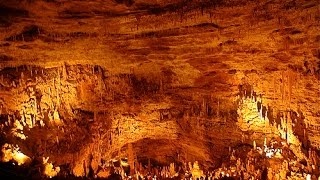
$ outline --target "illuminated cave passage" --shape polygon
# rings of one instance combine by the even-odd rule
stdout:
[[[277,0],[273,1],[215,0],[113,0],[107,1],[89,0],[77,1],[55,0],[13,0],[8,2],[0,0],[0,145],[1,151],[0,178],[11,179],[221,179],[320,179],[320,3],[315,0]]]

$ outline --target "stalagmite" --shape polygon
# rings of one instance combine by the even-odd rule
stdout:
[[[44,120],[40,120],[40,122],[39,122],[41,127],[44,127],[45,125],[43,121]]]
[[[44,168],[44,172],[43,172],[47,177],[51,178],[55,176],[57,176],[60,171],[60,167],[57,167],[53,168],[53,164],[52,163],[48,163],[49,157],[45,158],[44,156],[43,158],[43,165],[45,166]]]

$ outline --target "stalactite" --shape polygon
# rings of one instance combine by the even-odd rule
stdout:
[[[94,111],[94,122],[97,122],[97,111]]]
[[[63,80],[67,80],[68,79],[68,75],[67,68],[65,63],[63,63],[62,68],[62,74]]]
[[[291,104],[292,91],[292,87],[293,79],[292,74],[289,70],[288,84],[290,85],[288,85],[289,89],[289,94],[288,92],[289,96],[289,109]]]
[[[218,119],[220,116],[220,98],[218,98],[218,102],[217,115]]]
[[[135,174],[135,170],[134,163],[135,159],[133,150],[133,146],[132,143],[129,143],[128,146],[128,161],[130,168],[130,175],[131,175]]]
[[[58,146],[59,144],[59,138],[60,137],[56,136],[56,142]]]
[[[205,113],[206,109],[206,106],[205,99],[206,98],[202,97],[202,103],[201,110],[201,114],[203,114],[203,115],[207,113]]]
[[[160,76],[160,88],[159,88],[161,93],[162,92],[164,91],[163,82],[163,78],[164,77]]]
[[[285,82],[284,84],[285,79],[284,81],[284,75],[283,70],[281,74],[282,76],[281,90],[282,103],[284,103],[285,93],[285,84],[284,86]]]

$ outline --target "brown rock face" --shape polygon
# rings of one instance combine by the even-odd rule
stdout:
[[[21,0],[0,1],[0,102],[1,146],[7,143],[19,146],[19,151],[32,158],[33,164],[40,164],[43,158],[50,157],[45,164],[51,174],[93,177],[97,176],[108,177],[122,167],[127,174],[154,172],[152,168],[169,166],[159,171],[168,171],[172,178],[189,168],[187,162],[195,162],[189,169],[193,177],[200,177],[213,169],[220,173],[227,171],[219,168],[228,166],[227,156],[240,172],[244,154],[254,158],[259,153],[250,151],[253,141],[260,147],[265,143],[276,144],[274,148],[282,149],[280,157],[289,161],[277,166],[277,160],[249,159],[246,168],[260,173],[280,179],[290,176],[284,172],[295,172],[291,160],[304,164],[302,172],[319,177],[320,119],[320,8],[318,0],[275,0],[271,1],[219,0],[114,0],[107,1],[93,0],[74,1],[58,0]],[[32,173],[35,166],[29,165]],[[257,163],[252,169],[252,161]],[[59,171],[53,167],[60,166]]]

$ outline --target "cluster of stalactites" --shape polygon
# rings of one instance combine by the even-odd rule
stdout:
[[[24,111],[21,111],[21,119],[16,118],[13,114],[13,116],[8,115],[8,119],[2,127],[3,128],[5,124],[5,126],[12,127],[11,131],[13,135],[22,139],[23,140],[27,139],[27,137],[23,132],[24,128],[27,127],[30,129],[31,129],[36,126],[44,127],[45,125],[45,124],[42,119],[39,119],[34,116],[25,114]],[[54,124],[62,125],[61,124],[61,122],[58,111],[53,112],[53,116],[52,121],[59,122]]]
[[[295,143],[294,140],[292,127],[293,125],[292,120],[290,116],[290,111],[289,113],[288,111],[287,116],[281,117],[280,120],[281,120],[280,124],[277,125],[275,124],[280,134],[281,138],[287,140],[288,143]]]
[[[242,127],[247,128],[243,130],[247,130],[251,128],[256,128],[252,130],[258,130],[256,131],[262,130],[266,133],[272,133],[275,135],[277,135],[283,139],[286,140],[287,144],[292,144],[291,149],[294,153],[299,159],[307,159],[301,149],[302,144],[298,138],[298,137],[294,135],[293,128],[293,124],[290,111],[284,113],[284,116],[280,117],[280,124],[277,124],[275,120],[271,124],[268,118],[268,108],[263,105],[262,96],[252,92],[250,96],[246,95],[241,98],[239,106],[238,113],[241,117],[238,124]]]
[[[253,128],[257,130],[264,128],[263,130],[266,131],[270,129],[270,122],[268,116],[268,108],[265,106],[263,106],[262,98],[252,91],[251,95],[250,96],[246,95],[242,96],[238,96],[239,103],[238,107],[237,112],[240,118],[238,120],[238,125],[242,127],[245,132],[249,128]]]
[[[278,130],[279,136],[283,139],[284,139],[289,143],[299,145],[301,144],[298,139],[294,134],[293,131],[293,123],[291,118],[290,111],[286,112],[283,117],[280,117],[280,124],[279,124],[275,121],[271,123],[268,117],[268,107],[263,105],[262,96],[257,94],[252,90],[250,95],[246,95],[241,97],[240,104],[240,109],[245,104],[247,104],[248,108],[244,110],[249,111],[256,111],[256,113],[255,117],[258,116],[260,121],[264,123],[267,128],[268,129],[272,129],[276,128]],[[245,94],[247,93],[246,91]]]
[[[7,126],[12,127],[11,131],[13,135],[20,138],[24,140],[28,137],[23,134],[24,127],[28,127],[30,129],[36,126],[44,127],[45,126],[43,114],[40,111],[40,107],[36,97],[35,91],[33,86],[29,85],[31,86],[28,86],[27,91],[29,92],[29,96],[27,101],[21,104],[21,108],[19,112],[20,119],[14,114],[12,115],[8,115],[8,120],[2,125],[2,129],[4,125]],[[58,111],[55,109],[54,111],[50,111],[48,114],[49,121],[51,124],[60,125],[62,124]]]

